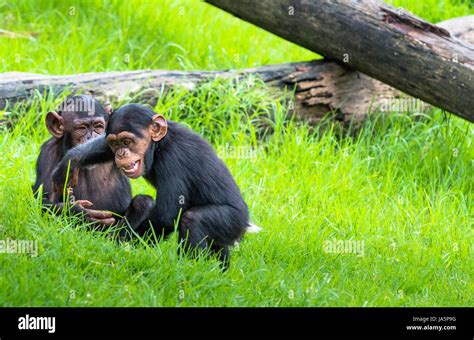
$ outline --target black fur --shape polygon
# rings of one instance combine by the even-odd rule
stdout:
[[[207,248],[219,254],[226,267],[229,262],[229,247],[241,238],[249,222],[248,209],[234,180],[226,166],[217,156],[214,150],[202,137],[180,124],[172,121],[168,121],[168,132],[164,138],[157,142],[151,142],[145,155],[145,170],[143,177],[157,189],[156,203],[144,224],[151,222],[157,235],[167,235],[174,230],[174,224],[181,209],[181,218],[178,226],[179,238],[185,251],[193,251],[200,248]],[[115,156],[105,142],[105,137],[101,137],[70,151],[60,163],[54,175],[55,183],[64,182],[68,159],[75,166],[111,161]],[[155,113],[146,107],[131,103],[114,112],[107,127],[106,134],[128,131],[138,135],[149,126]]]
[[[111,161],[88,168],[83,168],[79,171],[78,184],[73,193],[76,200],[86,199],[94,203],[92,208],[98,210],[109,210],[117,213],[122,214],[126,211],[132,199],[131,194],[131,189],[129,181],[115,166],[114,161]],[[52,172],[55,167],[63,157],[65,153],[63,150],[61,139],[57,139],[53,137],[42,145],[36,165],[36,181],[32,188],[35,194],[39,193],[40,186],[43,185],[42,200],[45,207],[49,207],[53,205],[49,198],[53,191],[52,176]],[[62,200],[61,196],[58,200]]]
[[[123,216],[128,215],[134,223],[138,224],[143,220],[131,212],[136,210],[132,209],[128,211],[129,206],[132,207],[132,196],[130,183],[127,177],[123,175],[112,160],[88,167],[84,167],[80,169],[78,177],[78,183],[74,190],[73,194],[76,200],[89,200],[94,204],[90,209],[99,210],[108,210]],[[62,211],[63,204],[51,201],[51,195],[53,192],[53,182],[52,173],[54,168],[63,158],[66,153],[71,150],[70,136],[67,130],[62,138],[52,137],[42,145],[41,150],[36,163],[36,181],[32,187],[33,192],[38,196],[40,186],[43,186],[41,199],[44,207],[49,209],[58,213]],[[102,116],[107,123],[109,116],[99,103],[94,98],[87,96],[71,97],[73,99],[82,98],[82,100],[93,100],[95,105],[95,116]],[[137,202],[146,202],[153,199],[148,196],[142,196],[137,198]],[[87,112],[68,112],[68,114],[74,114],[81,118],[87,116]],[[74,207],[70,208],[74,214],[82,212]],[[63,198],[58,196],[57,201],[61,202]],[[64,113],[58,110],[58,114],[63,115]]]

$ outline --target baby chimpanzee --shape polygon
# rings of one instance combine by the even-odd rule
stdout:
[[[57,203],[52,199],[53,189],[52,174],[53,170],[69,150],[92,139],[104,134],[109,120],[109,114],[100,104],[97,100],[90,96],[80,95],[65,98],[56,111],[49,112],[46,117],[46,125],[52,137],[42,145],[36,166],[36,181],[32,188],[35,193],[39,194],[39,189],[42,185],[42,204],[57,213],[63,210],[63,203]],[[97,165],[83,168],[78,171],[71,171],[75,200],[74,204],[71,208],[72,212],[82,214],[85,219],[105,225],[112,225],[115,221],[111,212],[126,216],[132,226],[136,227],[143,222],[146,213],[153,207],[153,199],[149,196],[137,196],[132,200],[130,182],[116,166],[112,160]],[[88,208],[93,206],[94,210]]]
[[[69,160],[73,171],[79,167],[106,163],[114,160],[117,167],[128,177],[135,178],[142,176],[157,189],[156,200],[144,223],[151,222],[157,235],[166,235],[174,230],[174,222],[182,210],[178,228],[180,242],[186,252],[206,248],[218,254],[227,268],[229,258],[229,247],[241,238],[249,224],[248,209],[235,182],[226,166],[218,157],[210,145],[196,133],[178,123],[166,120],[162,115],[156,114],[148,108],[137,104],[131,104],[122,107],[112,114],[105,135],[69,151],[61,161],[54,172],[53,179],[57,192],[63,189]]]

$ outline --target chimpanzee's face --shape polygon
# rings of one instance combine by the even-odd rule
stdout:
[[[145,166],[145,157],[148,149],[151,143],[160,141],[167,134],[167,122],[163,116],[157,114],[152,118],[152,122],[147,126],[142,127],[138,130],[134,131],[131,125],[115,121],[116,126],[121,126],[122,128],[120,132],[111,131],[108,133],[106,139],[109,146],[115,155],[115,162],[118,168],[122,170],[127,177],[132,178],[138,178],[144,174]]]
[[[74,112],[66,112],[61,115],[53,111],[47,114],[46,119],[46,124],[48,129],[53,136],[57,138],[66,138],[70,144],[70,147],[85,143],[91,139],[103,134],[104,134],[106,125],[106,118],[105,114],[100,114],[89,116],[90,115]]]
[[[109,134],[107,137],[107,143],[115,155],[115,162],[118,168],[122,170],[127,177],[134,178],[138,178],[143,174],[145,159],[145,154],[151,141],[151,137],[147,130],[142,131],[143,136],[138,136],[126,130],[116,134]]]
[[[71,137],[71,142],[73,146],[85,143],[90,140],[100,135],[104,134],[105,130],[105,119],[102,117],[93,116],[93,117],[80,118],[76,118],[68,121],[67,119],[65,122],[65,130],[70,131]]]

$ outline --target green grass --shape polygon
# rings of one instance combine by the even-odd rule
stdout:
[[[357,136],[340,138],[334,129],[319,131],[284,118],[287,108],[277,100],[269,100],[268,90],[260,83],[216,81],[202,85],[193,95],[180,89],[161,98],[155,109],[170,118],[187,124],[210,141],[230,168],[249,206],[252,221],[264,228],[263,233],[247,235],[238,248],[233,248],[231,268],[222,274],[216,260],[178,258],[176,235],[152,247],[140,243],[116,244],[102,233],[75,226],[75,218],[55,217],[41,213],[40,203],[31,194],[35,161],[41,145],[48,137],[44,124],[45,113],[59,103],[61,98],[37,98],[31,107],[18,106],[11,111],[20,117],[13,129],[0,131],[0,239],[38,240],[39,255],[0,254],[0,306],[473,306],[473,216],[474,130],[469,123],[435,109],[428,117],[416,118],[404,113],[381,117],[374,115]],[[77,16],[68,16],[69,3],[16,1],[0,4],[0,28],[21,32],[38,32],[36,40],[0,38],[0,57],[3,71],[23,71],[55,74],[93,71],[156,68],[215,69],[310,59],[315,55],[199,2],[101,2],[75,3]],[[395,1],[432,22],[473,12],[467,2]],[[326,252],[325,244],[333,240],[364,242],[363,254]],[[155,192],[143,179],[133,182],[134,194]],[[249,157],[235,157],[235,150],[246,151]],[[122,58],[128,52],[131,60],[127,65]],[[17,53],[22,54],[18,64],[14,59]],[[182,5],[185,15],[178,15]]]

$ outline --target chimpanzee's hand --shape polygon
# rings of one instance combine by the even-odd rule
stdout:
[[[74,210],[83,213],[84,217],[86,220],[94,222],[107,226],[113,225],[115,222],[112,212],[103,210],[99,210],[87,209],[93,205],[93,203],[87,200],[75,200]]]

